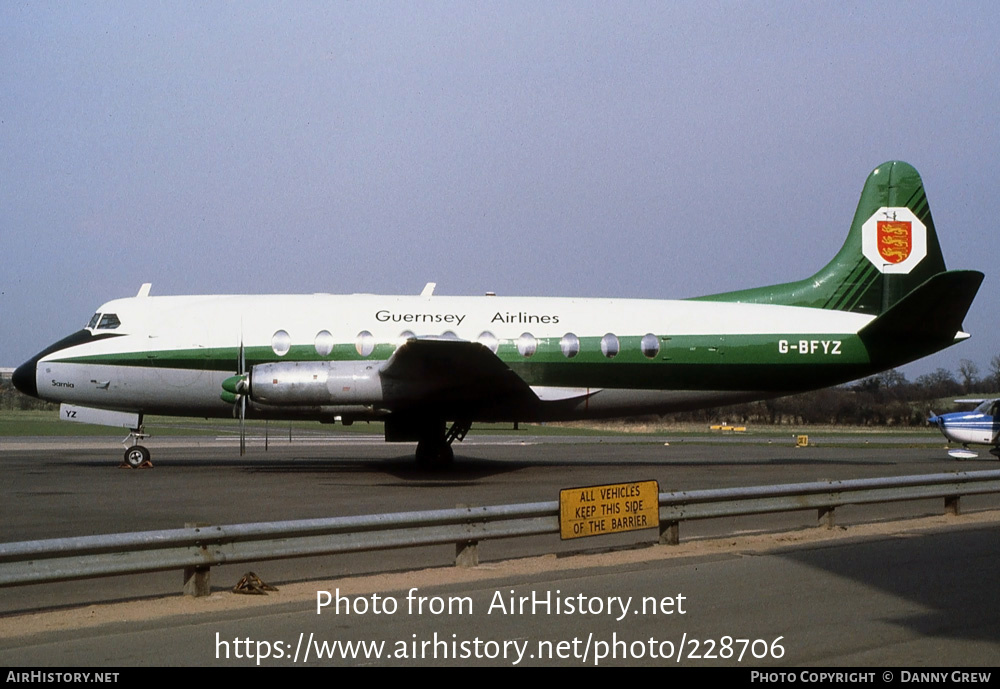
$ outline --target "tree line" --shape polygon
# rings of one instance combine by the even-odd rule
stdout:
[[[58,404],[51,403],[32,397],[26,395],[15,389],[9,377],[2,377],[0,380],[0,410],[6,411],[27,410],[58,410]]]
[[[988,371],[984,376],[975,362],[962,358],[956,373],[941,367],[910,382],[902,372],[892,369],[852,383],[786,397],[728,406],[664,415],[665,420],[680,422],[722,422],[746,424],[819,424],[867,426],[924,426],[930,412],[943,413],[966,407],[954,404],[953,400],[964,396],[981,397],[1000,397],[1000,354],[992,358]]]

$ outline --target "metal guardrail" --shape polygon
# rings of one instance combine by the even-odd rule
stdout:
[[[557,501],[514,505],[471,507],[417,512],[219,526],[195,526],[178,529],[18,542],[0,545],[0,587],[147,572],[184,569],[185,594],[208,595],[210,567],[275,559],[455,543],[457,566],[477,565],[479,540],[559,533],[559,505]],[[847,505],[935,498],[944,498],[944,510],[957,514],[961,496],[1000,492],[1000,471],[980,471],[897,477],[659,493],[659,543],[678,544],[680,521],[816,509],[821,520],[831,526],[835,508]]]

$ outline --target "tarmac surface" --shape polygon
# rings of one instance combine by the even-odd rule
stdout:
[[[254,664],[270,643],[266,664],[289,664],[293,648],[322,640],[380,641],[396,650],[393,657],[311,657],[310,664],[511,665],[521,642],[531,645],[517,664],[598,664],[619,664],[661,664],[716,665],[992,665],[1000,654],[997,601],[992,585],[1000,556],[1000,496],[963,498],[961,517],[945,517],[939,500],[839,508],[836,529],[819,528],[815,511],[683,523],[679,547],[655,546],[656,530],[561,543],[556,536],[481,542],[479,568],[454,569],[454,546],[444,546],[260,563],[251,569],[282,591],[252,603],[227,591],[250,566],[214,567],[212,597],[184,599],[178,572],[0,589],[0,665],[102,666]],[[524,432],[470,437],[456,448],[456,463],[444,472],[415,467],[411,446],[383,444],[379,438],[357,435],[255,444],[242,459],[232,438],[166,438],[150,440],[154,469],[119,470],[120,449],[112,440],[99,438],[13,439],[0,445],[0,542],[173,528],[189,523],[225,524],[556,500],[561,488],[656,478],[664,491],[995,469],[996,459],[956,462],[939,449],[853,436],[799,449],[792,439],[667,438],[644,436],[535,437]],[[400,606],[395,614],[316,613],[317,592],[339,589],[370,603],[374,594],[392,598]],[[674,599],[680,594],[690,605],[684,616],[630,607],[621,619],[609,613],[612,599]],[[470,600],[469,614],[404,613],[408,592],[415,587],[430,600]],[[723,638],[748,639],[742,661],[722,650]],[[509,600],[531,595],[532,614],[503,613]],[[556,614],[551,605],[564,599],[589,606],[584,614]]]

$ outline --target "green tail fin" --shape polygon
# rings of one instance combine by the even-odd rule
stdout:
[[[847,311],[876,315],[884,312],[930,278],[946,270],[921,178],[915,169],[905,162],[892,161],[880,165],[868,175],[847,240],[834,259],[821,270],[806,280],[700,297],[698,300],[776,304]]]

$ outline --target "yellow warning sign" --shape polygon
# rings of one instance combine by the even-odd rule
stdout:
[[[658,481],[645,481],[565,489],[560,491],[560,530],[562,539],[568,539],[651,528],[658,527]]]

